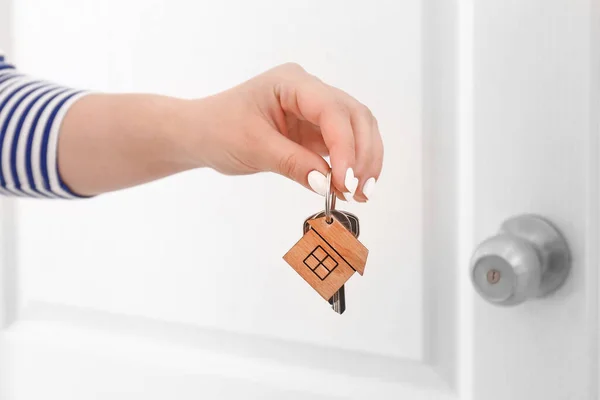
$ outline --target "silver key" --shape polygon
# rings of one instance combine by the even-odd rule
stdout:
[[[341,314],[345,311],[346,307],[345,298],[345,285],[342,285],[340,288],[333,296],[329,301],[330,305],[331,303],[332,308],[336,313]]]
[[[337,220],[357,238],[358,238],[360,231],[359,220],[355,215],[345,211],[332,209],[331,212],[333,217]],[[329,300],[333,310],[339,314],[341,314],[346,310],[345,297],[345,287],[343,284],[340,289]],[[322,211],[307,218],[304,223],[303,230],[303,235],[310,230],[309,220],[320,218],[325,216],[325,211]]]
[[[345,311],[346,307],[345,294],[345,287],[343,284],[341,287],[333,296],[329,301],[332,306],[333,310],[339,314],[341,314]],[[360,232],[359,222],[358,218],[354,215],[348,212],[344,211],[339,212],[343,213],[350,223],[350,226],[343,224],[357,239]]]

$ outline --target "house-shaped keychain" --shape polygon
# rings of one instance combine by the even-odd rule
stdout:
[[[308,221],[311,228],[304,235],[283,257],[286,262],[326,300],[330,299],[355,272],[363,275],[369,250],[349,231],[335,218],[328,222],[326,216]]]

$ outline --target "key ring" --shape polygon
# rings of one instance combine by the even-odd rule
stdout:
[[[329,170],[327,174],[327,181],[325,197],[325,214],[326,222],[329,224],[333,223],[333,219],[332,212],[335,208],[336,198],[335,191],[333,190],[332,181],[331,170]]]

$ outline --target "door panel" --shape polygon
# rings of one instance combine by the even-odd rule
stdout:
[[[420,11],[417,2],[383,2],[372,8],[361,2],[304,2],[300,5],[273,1],[190,2],[186,1],[93,2],[32,0],[17,4],[17,60],[21,67],[67,82],[88,82],[87,86],[109,90],[159,91],[182,96],[202,96],[225,89],[281,62],[296,61],[327,81],[343,87],[371,106],[380,119],[390,159],[371,206],[347,206],[363,220],[363,242],[371,249],[370,270],[364,279],[353,279],[348,285],[349,313],[335,320],[321,298],[301,282],[282,260],[283,254],[299,239],[304,218],[323,208],[323,200],[279,176],[226,178],[207,171],[196,171],[135,190],[104,196],[90,202],[51,204],[30,201],[20,206],[19,247],[23,298],[101,310],[311,344],[415,360],[422,358],[422,200],[420,72]],[[63,28],[50,32],[28,28],[60,17],[64,9],[92,9],[104,17],[88,12],[86,21],[65,21]],[[39,51],[51,43],[63,43],[60,49]],[[60,60],[48,71],[46,57]],[[82,58],[95,60],[95,65],[79,65]],[[87,44],[103,41],[101,49]],[[110,32],[99,28],[110,23]]]

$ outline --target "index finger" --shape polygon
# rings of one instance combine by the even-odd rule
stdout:
[[[358,180],[354,175],[353,169],[356,159],[355,141],[352,127],[350,110],[340,99],[335,90],[308,74],[292,82],[281,83],[278,88],[278,94],[281,106],[284,111],[291,113],[300,119],[306,120],[320,127],[325,144],[328,148],[331,162],[333,183],[338,190],[344,193],[355,192],[358,185]]]

